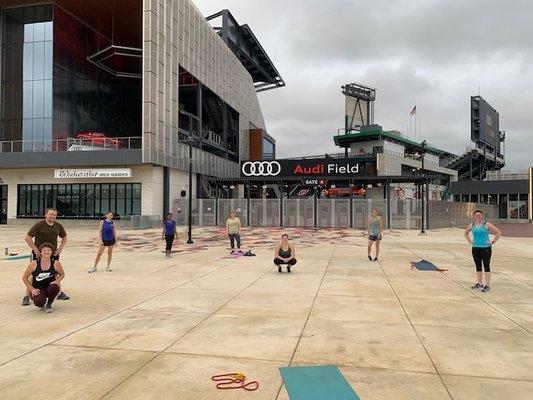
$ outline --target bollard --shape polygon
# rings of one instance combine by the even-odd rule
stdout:
[[[5,255],[9,255],[9,251],[7,246],[5,249]]]

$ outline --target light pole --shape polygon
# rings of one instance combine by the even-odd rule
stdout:
[[[197,125],[197,130],[198,138],[200,138],[201,134],[201,128],[200,121],[198,117],[190,113],[180,109],[178,113],[188,118],[188,131],[182,130],[183,135],[187,134],[187,139],[182,142],[188,142],[189,148],[189,179],[188,202],[188,237],[187,244],[193,244],[192,237],[192,172],[193,142],[199,139],[194,139],[194,132],[193,121],[196,121]]]
[[[421,234],[425,234],[425,200],[424,202],[425,196],[425,191],[423,185],[422,187],[421,194],[422,204],[421,227]],[[427,143],[426,139],[421,143],[422,147],[421,174],[424,175],[424,166],[425,152],[425,148],[427,144]]]
[[[189,145],[189,174],[188,207],[188,237],[187,244],[193,244],[192,235],[192,156],[193,152],[192,149],[193,137],[189,135],[188,139]]]

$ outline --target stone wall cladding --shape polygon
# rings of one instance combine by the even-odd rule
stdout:
[[[177,142],[178,113],[179,109],[179,65],[198,79],[240,114],[240,143],[247,143],[247,128],[250,123],[265,130],[265,124],[250,74],[201,14],[190,0],[143,0],[143,162],[182,169],[181,165],[186,145]],[[195,165],[195,171],[220,176],[230,176],[238,173],[238,164],[207,153],[199,156],[200,162]],[[247,150],[241,146],[241,158],[247,158]]]

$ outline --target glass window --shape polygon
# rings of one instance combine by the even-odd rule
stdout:
[[[470,201],[473,203],[477,203],[479,202],[479,198],[478,194],[471,194],[470,197]]]
[[[469,195],[467,194],[463,194],[461,197],[461,201],[464,202],[469,202]]]
[[[110,208],[117,216],[131,215],[135,213],[140,214],[141,208],[141,184],[84,184],[48,185],[18,185],[18,216],[42,217],[46,208],[52,206],[58,209],[58,217],[78,217],[98,218],[110,209],[109,204],[116,205],[116,209]],[[116,197],[109,197],[112,192]]]
[[[18,196],[18,214],[21,215],[26,215],[26,206],[25,202],[26,198],[26,185],[19,185]]]
[[[480,201],[479,201],[480,203],[487,204],[488,202],[488,194],[481,194],[480,197]]]
[[[508,206],[507,202],[506,195],[500,195],[499,212],[499,218],[503,219],[507,219],[508,217]],[[506,197],[501,197],[504,196]]]
[[[509,212],[509,218],[514,219],[518,219],[519,217],[519,202],[517,201],[510,201],[508,206]]]
[[[92,184],[87,184],[86,186],[85,193],[86,209],[85,216],[94,216],[94,204],[95,206],[94,197],[94,185]]]
[[[53,200],[54,198],[52,189],[52,185],[45,185],[45,209],[48,208],[54,207]]]
[[[43,5],[2,10],[2,91],[0,102],[7,112],[2,114],[2,123],[8,123],[11,127],[7,140],[25,140],[24,146],[14,147],[12,151],[38,151],[49,150],[50,146],[44,144],[43,140],[51,137],[52,127],[51,122],[52,114],[51,110],[53,94],[52,82],[53,58],[53,38],[52,5]],[[35,145],[34,140],[40,141]],[[50,120],[43,120],[46,116]]]
[[[263,146],[263,157],[266,158],[274,158],[275,156],[275,148],[274,144],[265,138],[264,137],[262,142]]]
[[[490,194],[488,199],[488,203],[491,205],[497,205],[498,203],[498,195],[496,194]]]
[[[518,201],[518,194],[509,194],[509,201]]]
[[[31,196],[30,211],[31,215],[39,215],[39,186],[37,185],[32,185],[31,188]]]

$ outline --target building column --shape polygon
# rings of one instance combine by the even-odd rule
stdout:
[[[170,185],[170,172],[168,167],[164,167],[163,170],[163,219],[165,219],[167,214],[169,213],[169,207]]]
[[[197,129],[199,144],[199,148],[202,149],[203,147],[203,89],[202,91],[203,85],[198,80],[196,88],[196,115],[198,119],[196,124],[198,124]]]
[[[228,113],[228,107],[227,105],[224,101],[222,104],[222,115],[223,119],[222,123],[223,127],[223,141],[225,152],[225,157],[227,160],[228,156],[228,126],[229,122]]]

